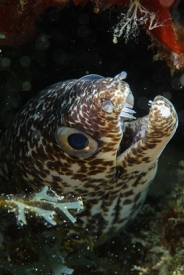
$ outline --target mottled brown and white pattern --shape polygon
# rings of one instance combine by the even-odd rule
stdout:
[[[94,241],[98,242],[105,235],[111,235],[119,230],[135,217],[143,203],[149,186],[156,174],[158,159],[162,151],[175,132],[178,122],[177,115],[173,106],[165,97],[157,96],[150,104],[150,111],[147,116],[135,120],[133,116],[133,96],[128,84],[124,80],[124,72],[112,78],[105,78],[94,75],[87,76],[80,79],[58,83],[41,92],[27,103],[17,115],[1,140],[0,153],[0,172],[2,176],[8,179],[12,176],[19,176],[38,191],[45,185],[49,186],[59,194],[70,195],[76,198],[81,196],[85,207],[83,211],[77,214],[76,226]]]

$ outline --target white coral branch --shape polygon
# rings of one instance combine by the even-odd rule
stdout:
[[[57,224],[53,219],[56,214],[56,212],[51,210],[47,210],[37,207],[31,206],[19,201],[13,200],[11,200],[11,202],[17,205],[18,209],[18,213],[16,217],[19,224],[27,224],[26,217],[25,218],[25,213],[32,212],[34,212],[39,216],[43,217],[46,221],[52,225],[56,225]]]
[[[49,210],[44,209],[44,205],[51,206],[52,209],[56,209],[57,208],[61,210],[67,217],[72,223],[76,222],[76,218],[73,217],[68,210],[69,209],[74,209],[79,210],[83,209],[83,203],[81,198],[80,197],[76,200],[78,201],[70,202],[63,202],[61,201],[65,198],[62,196],[62,197],[57,195],[56,193],[51,190],[53,195],[54,196],[50,196],[47,194],[48,188],[46,185],[44,188],[31,199],[27,201],[19,201],[21,200],[11,198],[6,200],[7,205],[8,207],[8,203],[10,203],[11,209],[11,211],[16,211],[15,207],[12,207],[12,204],[17,206],[18,210],[18,214],[16,216],[18,223],[23,224],[27,224],[25,213],[32,212],[37,213],[35,214],[45,219],[49,224],[54,225],[58,224],[54,221],[54,217],[57,213],[53,210]],[[39,203],[39,206],[35,206],[35,203]]]

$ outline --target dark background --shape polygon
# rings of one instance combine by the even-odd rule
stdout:
[[[144,31],[140,29],[136,39],[129,40],[126,45],[122,37],[117,44],[113,44],[113,28],[117,22],[117,14],[114,8],[101,14],[95,14],[91,6],[88,5],[84,8],[72,6],[61,11],[54,8],[48,9],[37,22],[35,26],[37,35],[34,41],[25,44],[18,49],[7,47],[1,48],[0,75],[0,129],[2,133],[21,106],[30,98],[42,89],[58,81],[75,78],[79,78],[89,73],[98,74],[112,77],[124,70],[128,73],[127,81],[131,88],[135,98],[135,104],[134,108],[137,112],[137,117],[145,115],[149,111],[147,101],[154,98],[158,94],[166,96],[171,100],[179,114],[180,124],[178,131],[172,141],[175,145],[181,147],[183,142],[184,104],[184,89],[179,81],[182,76],[182,71],[177,71],[171,76],[170,69],[164,61],[154,61],[153,56],[157,53],[157,49],[147,49],[152,43],[150,38]]]

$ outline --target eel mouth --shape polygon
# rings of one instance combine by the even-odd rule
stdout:
[[[122,130],[122,137],[117,153],[117,158],[125,152],[125,151],[136,143],[141,139],[145,137],[145,134],[149,120],[149,114],[145,116],[142,118],[137,118],[133,115],[136,113],[133,109],[133,107],[132,100],[130,103],[130,98],[128,97],[124,106],[120,114],[119,119]],[[151,99],[148,103],[148,106],[152,107],[152,102]]]

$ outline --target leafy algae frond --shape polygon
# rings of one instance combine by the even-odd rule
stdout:
[[[3,206],[9,209],[10,212],[15,212],[16,217],[18,224],[27,224],[25,213],[33,212],[34,213],[38,216],[43,218],[47,222],[53,226],[57,224],[55,220],[54,219],[54,215],[55,217],[56,213],[54,209],[58,209],[62,211],[69,220],[73,223],[76,221],[76,217],[75,219],[68,210],[71,209],[81,210],[83,209],[83,205],[82,200],[79,196],[76,201],[68,202],[63,202],[64,197],[62,196],[58,196],[54,191],[50,190],[52,192],[52,196],[47,194],[48,190],[48,186],[45,186],[41,191],[33,196],[33,198],[27,199],[20,199],[15,197],[15,198],[10,195],[6,196],[6,198],[1,197],[0,202],[0,206]]]
[[[117,44],[119,38],[122,36],[124,37],[126,43],[127,43],[130,37],[136,37],[138,32],[139,26],[142,25],[147,24],[148,26],[148,30],[151,30],[155,28],[163,26],[163,23],[159,23],[159,21],[156,13],[152,12],[149,12],[142,4],[141,6],[140,0],[130,0],[130,1],[127,12],[125,13],[121,13],[120,21],[119,22],[114,29],[113,36],[113,43]]]

